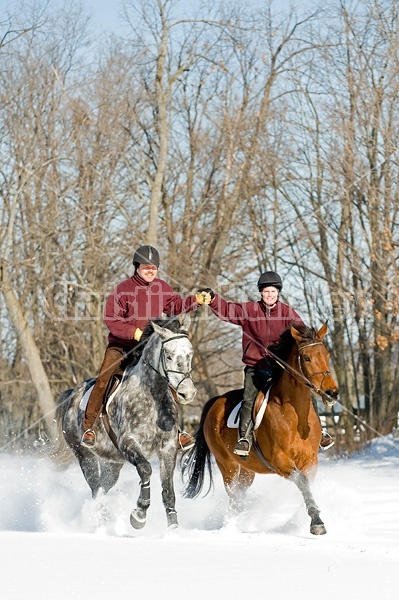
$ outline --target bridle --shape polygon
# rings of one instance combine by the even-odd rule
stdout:
[[[299,347],[298,352],[298,364],[300,372],[303,377],[309,381],[312,379],[310,378],[320,375],[322,375],[321,383],[318,389],[313,383],[312,386],[315,392],[323,397],[328,399],[329,406],[332,406],[336,403],[327,394],[320,389],[324,381],[325,377],[331,375],[331,371],[329,370],[315,372],[311,374],[307,373],[307,378],[303,371],[302,362],[302,351],[306,348],[313,346],[320,345],[324,344],[321,342],[312,342]]]
[[[181,397],[178,390],[180,386],[186,379],[190,379],[192,382],[191,372],[192,374],[192,368],[188,371],[184,371],[169,369],[167,367],[164,346],[168,343],[175,340],[184,338],[188,339],[188,334],[177,334],[165,340],[161,340],[161,345],[155,356],[156,367],[147,360],[144,362],[150,367],[167,382],[170,389],[175,400],[181,403]],[[170,380],[169,375],[173,373],[183,375],[177,386],[173,386]]]
[[[302,351],[307,348],[314,346],[320,345],[324,346],[323,342],[319,341],[306,344],[298,347],[298,371],[280,358],[267,348],[267,354],[281,367],[296,379],[300,380],[313,390],[316,394],[320,395],[326,404],[331,407],[337,402],[321,389],[325,377],[331,374],[330,370],[320,371],[312,373],[308,373],[305,367],[306,375],[302,363]],[[323,376],[319,388],[310,380],[314,377],[319,375]]]

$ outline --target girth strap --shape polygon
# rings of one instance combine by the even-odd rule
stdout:
[[[116,436],[110,425],[109,418],[107,413],[104,408],[102,413],[101,416],[103,423],[108,435],[113,443],[115,447],[121,456],[123,456],[122,455],[119,448]]]
[[[263,455],[262,451],[256,439],[256,437],[254,437],[253,444],[253,448],[255,452],[256,455],[259,459],[268,469],[274,473],[276,472],[273,466],[267,461]]]

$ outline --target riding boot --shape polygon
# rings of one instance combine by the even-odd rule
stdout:
[[[95,426],[102,407],[107,388],[113,376],[119,369],[125,357],[125,353],[123,347],[107,346],[101,367],[94,386],[89,398],[86,408],[83,420],[83,435],[81,440],[81,444],[92,447],[95,443]]]
[[[240,415],[239,432],[238,440],[234,448],[234,453],[240,456],[243,460],[247,460],[252,446],[254,425],[252,418],[253,403],[247,401],[242,403],[241,411]]]

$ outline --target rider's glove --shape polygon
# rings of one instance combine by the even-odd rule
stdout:
[[[215,296],[214,291],[210,288],[204,288],[206,289],[199,290],[196,295],[195,298],[196,298],[196,302],[200,305],[205,304],[209,305]]]
[[[143,332],[140,328],[137,327],[134,333],[133,339],[136,341],[139,341],[141,339]]]

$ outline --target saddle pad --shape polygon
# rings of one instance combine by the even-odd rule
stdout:
[[[239,402],[237,406],[233,409],[228,418],[227,425],[230,428],[238,428],[239,424],[239,418],[242,402]],[[265,397],[259,410],[256,416],[254,428],[256,430],[259,426],[263,418],[265,412],[269,397],[270,391],[270,387],[266,392]]]
[[[85,411],[89,400],[89,398],[93,389],[95,381],[88,389],[87,389],[82,398],[79,405],[79,409],[83,411]],[[111,402],[115,395],[118,389],[120,384],[119,383],[117,387],[116,388],[107,399],[106,402],[106,407],[107,409],[110,402]]]
[[[85,411],[87,406],[90,395],[94,386],[94,382],[95,383],[94,381],[88,388],[84,394],[80,402],[79,407],[80,410]]]

